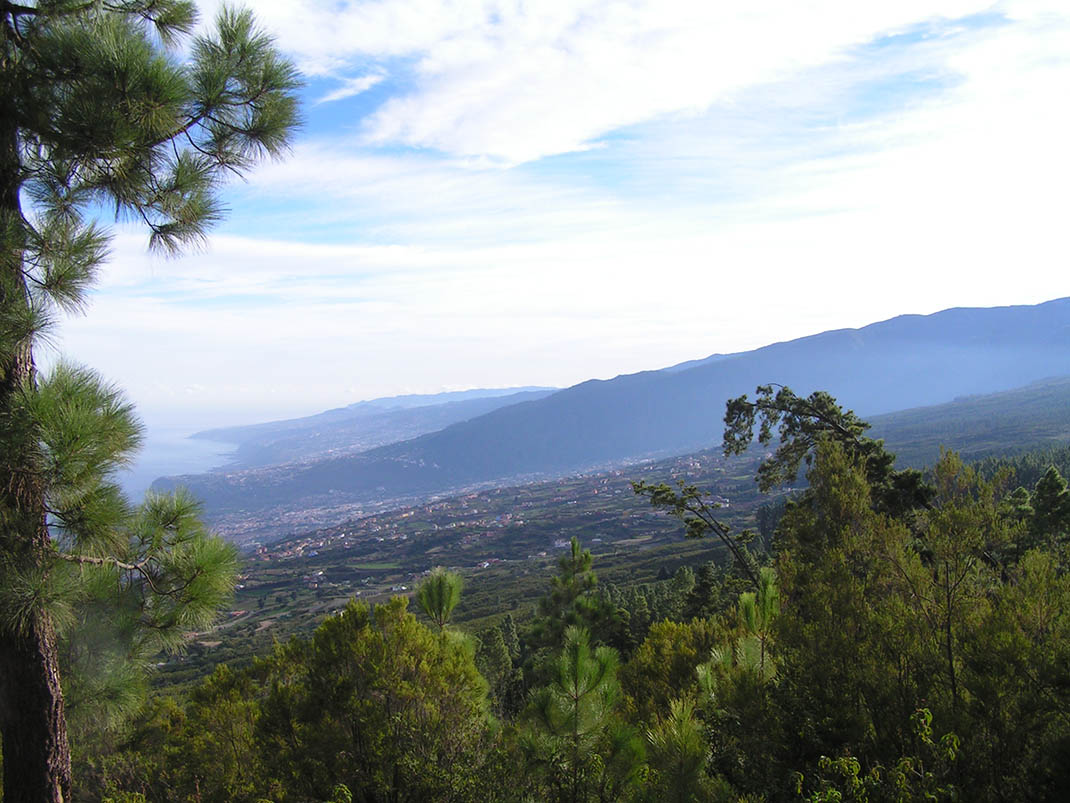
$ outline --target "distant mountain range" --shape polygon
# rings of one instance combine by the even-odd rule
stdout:
[[[210,515],[232,514],[251,515],[266,506],[285,507],[361,503],[384,498],[411,499],[477,485],[560,475],[648,457],[681,454],[715,445],[721,438],[724,401],[770,381],[788,385],[801,395],[822,388],[864,417],[915,407],[947,403],[958,397],[1007,391],[1047,378],[1070,375],[1070,297],[1033,306],[946,310],[929,316],[905,315],[859,329],[831,331],[742,353],[718,355],[665,369],[588,382],[535,398],[522,399],[416,437],[340,457],[312,460],[298,466],[166,479],[161,488],[183,482],[205,501]]]
[[[521,387],[504,389],[481,389],[426,395],[405,395],[360,402],[307,417],[259,424],[214,429],[195,433],[192,438],[235,444],[237,448],[229,458],[231,468],[266,466],[329,456],[333,457],[365,451],[383,445],[413,438],[486,413],[504,406],[543,398],[557,389],[540,387]]]

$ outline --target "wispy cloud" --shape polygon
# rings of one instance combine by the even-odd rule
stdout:
[[[257,14],[311,75],[344,75],[371,62],[405,71],[406,90],[389,98],[365,120],[364,135],[371,142],[434,148],[450,154],[491,157],[510,164],[588,148],[609,132],[666,115],[702,113],[716,102],[731,101],[750,88],[786,79],[801,71],[846,58],[850,50],[882,36],[925,25],[937,26],[992,8],[991,0],[904,0],[894,3],[863,3],[829,0],[806,4],[767,0],[738,5],[674,0],[549,0],[524,5],[508,0],[473,0],[445,3],[434,0],[388,0],[324,4],[310,0],[258,2]]]
[[[384,72],[376,72],[348,79],[344,79],[339,87],[320,97],[316,103],[329,103],[353,97],[365,92],[383,81],[386,76]]]
[[[227,192],[234,214],[204,253],[165,263],[143,255],[144,235],[123,228],[91,314],[65,326],[65,348],[120,380],[144,403],[313,410],[367,396],[475,385],[561,384],[647,368],[909,312],[931,312],[948,306],[1032,303],[1065,294],[1064,189],[1069,183],[1070,12],[1059,4],[960,2],[749,4],[730,11],[691,2],[453,2],[393,0],[367,3],[261,2],[256,13],[316,80],[307,128],[289,160],[265,166]]]

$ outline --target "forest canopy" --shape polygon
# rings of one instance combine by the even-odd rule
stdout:
[[[1032,470],[1033,455],[974,468],[951,453],[904,485],[912,494],[888,505],[897,477],[879,442],[866,441],[862,422],[846,436],[827,423],[843,415],[830,397],[821,409],[826,420],[786,429],[785,442],[802,433],[806,448],[788,443],[792,458],[808,464],[806,489],[784,505],[768,548],[748,547],[748,563],[702,564],[642,586],[602,585],[590,553],[575,538],[529,619],[506,616],[473,633],[448,620],[461,584],[439,569],[415,592],[426,616],[410,613],[403,598],[373,606],[353,603],[307,638],[297,638],[239,671],[222,667],[183,699],[157,698],[110,749],[80,751],[81,797],[127,800],[363,800],[756,801],[1058,799],[1067,782],[1070,639],[1070,492],[1058,467]],[[781,415],[810,415],[791,396]],[[1030,485],[1011,488],[1017,467]]]

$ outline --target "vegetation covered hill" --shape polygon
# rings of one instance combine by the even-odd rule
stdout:
[[[267,466],[319,457],[353,454],[383,445],[413,438],[509,405],[540,399],[555,391],[551,388],[512,388],[508,389],[483,389],[427,395],[398,396],[361,402],[308,417],[243,426],[221,428],[195,433],[192,438],[236,444],[237,448],[229,458],[231,467]]]
[[[749,526],[770,535],[773,518],[766,498],[759,494],[752,478],[756,458],[729,460],[718,452],[708,451],[618,470],[508,488],[489,489],[351,521],[332,527],[307,532],[259,548],[247,555],[240,584],[227,617],[209,633],[198,634],[187,651],[161,667],[160,682],[173,683],[200,676],[219,661],[246,663],[253,654],[268,649],[273,640],[311,631],[325,615],[340,610],[354,596],[374,602],[411,591],[431,567],[442,565],[461,571],[469,580],[469,590],[456,614],[459,621],[479,623],[510,611],[522,620],[530,617],[530,602],[552,575],[557,558],[575,536],[596,554],[602,576],[622,585],[650,581],[667,568],[715,559],[721,552],[720,545],[706,540],[682,545],[680,522],[654,510],[634,494],[631,481],[673,482],[684,478],[712,491],[724,505],[724,518],[740,531]]]
[[[946,404],[903,411],[870,418],[873,436],[885,439],[901,465],[919,467],[930,465],[939,458],[941,447],[954,449],[967,460],[1070,444],[1070,376],[1044,380],[1006,392],[958,398]]]
[[[246,801],[456,800],[463,801],[659,802],[1061,800],[1067,784],[1067,691],[1070,687],[1070,492],[1058,466],[1070,464],[1070,447],[1011,458],[991,485],[992,459],[979,472],[948,453],[924,475],[895,469],[890,454],[865,435],[857,418],[814,397],[779,397],[737,406],[732,432],[754,431],[754,414],[786,422],[786,440],[762,450],[760,476],[787,476],[808,457],[808,484],[775,514],[776,537],[758,542],[732,539],[734,559],[711,545],[731,542],[710,537],[643,550],[612,515],[625,490],[608,477],[578,478],[571,487],[537,486],[463,497],[453,509],[428,507],[367,522],[366,532],[323,533],[289,542],[273,554],[280,559],[332,559],[302,578],[329,614],[312,634],[278,645],[244,668],[221,667],[182,697],[156,699],[124,735],[78,752],[84,799]],[[580,530],[602,551],[590,554],[576,538],[553,545],[557,568],[531,561],[466,568],[463,577],[442,569],[377,587],[412,556],[471,559],[528,537],[500,509],[558,528],[559,539]],[[730,461],[710,455],[707,462],[653,464],[646,468],[716,481],[753,493],[754,457]],[[280,630],[278,575],[250,570],[243,590],[270,616],[259,630]],[[733,500],[702,515],[769,525],[761,507]],[[651,500],[667,510],[692,499],[685,486],[657,486]],[[335,602],[348,573],[365,572],[349,603]],[[601,521],[592,521],[578,509],[583,497],[600,508]],[[1024,489],[1007,482],[1007,469],[1035,479]],[[638,527],[655,540],[657,523],[640,513]],[[712,536],[719,526],[710,519],[687,530]],[[472,597],[481,615],[461,614]],[[522,547],[538,548],[544,533]],[[615,563],[624,554],[635,569]]]
[[[1035,306],[949,310],[929,316],[904,316],[856,330],[838,330],[708,361],[677,371],[654,371],[577,385],[532,402],[514,404],[422,436],[349,456],[312,461],[302,465],[173,478],[158,487],[186,484],[205,503],[209,517],[226,530],[256,532],[260,536],[335,521],[381,506],[397,508],[429,497],[469,489],[543,479],[653,457],[687,453],[717,443],[722,431],[720,400],[742,393],[759,383],[779,381],[805,392],[821,386],[864,415],[952,401],[959,396],[1005,391],[1040,379],[1070,374],[1070,298]],[[302,519],[284,518],[296,510],[317,511]]]
[[[709,541],[681,543],[681,523],[652,509],[632,492],[632,481],[694,483],[725,505],[718,514],[738,532],[751,528],[768,544],[784,498],[760,495],[753,474],[764,450],[756,449],[746,457],[727,459],[718,449],[551,481],[479,491],[352,520],[329,528],[307,531],[260,548],[250,556],[230,615],[214,633],[197,637],[188,653],[166,664],[160,679],[170,683],[200,675],[221,660],[243,662],[278,638],[309,631],[327,614],[341,609],[354,594],[371,601],[383,601],[403,586],[409,591],[435,564],[454,568],[469,577],[469,589],[456,617],[478,625],[507,611],[522,620],[530,616],[530,602],[553,572],[555,559],[575,535],[594,553],[604,579],[627,585],[652,581],[663,570],[725,557],[722,545]],[[901,466],[930,467],[939,457],[942,446],[976,459],[983,456],[986,477],[1009,465],[1014,471],[1013,482],[1033,486],[1051,463],[1070,476],[1070,378],[1037,383],[1015,391],[957,400],[950,404],[876,417],[870,434],[884,438]],[[1027,443],[1034,443],[1034,451],[1012,459]]]

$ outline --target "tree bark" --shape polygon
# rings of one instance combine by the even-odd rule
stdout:
[[[30,612],[17,623],[9,610],[0,617],[0,735],[2,739],[4,803],[65,803],[70,800],[71,769],[55,632],[47,611],[39,608],[40,600],[29,600]],[[9,446],[0,457],[0,586],[11,592],[17,575],[47,574],[53,551],[46,520],[43,479],[35,472],[33,449],[21,449],[13,445],[34,443],[16,414],[20,387],[35,376],[31,341],[28,336],[0,351],[0,441]],[[22,270],[24,239],[19,233],[21,219],[20,192],[22,177],[18,146],[17,109],[10,85],[0,91],[0,225],[0,323],[6,324],[17,318],[30,302]],[[0,78],[8,78],[6,69],[0,71]],[[9,42],[5,42],[5,68]]]
[[[3,783],[5,803],[65,803],[70,800],[70,759],[54,632],[45,617],[41,617],[24,634],[4,632],[0,635],[0,724],[3,740]]]

